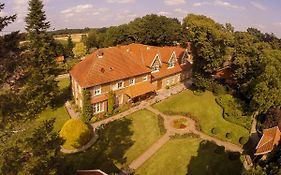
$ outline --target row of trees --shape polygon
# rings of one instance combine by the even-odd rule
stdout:
[[[88,49],[93,48],[97,48],[114,46],[120,44],[140,43],[145,44],[159,46],[170,45],[174,45],[181,41],[181,24],[178,19],[174,18],[169,18],[164,16],[160,16],[154,14],[148,15],[141,18],[137,18],[129,23],[117,26],[107,28],[95,29],[89,31],[88,36],[83,37],[83,41],[87,48]]]

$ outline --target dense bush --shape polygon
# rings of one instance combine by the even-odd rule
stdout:
[[[115,95],[113,91],[110,91],[108,94],[108,113],[111,114],[113,113],[115,102]]]
[[[164,118],[160,115],[156,116],[158,117],[158,124],[160,131],[160,132],[162,135],[166,133],[167,130],[166,129],[164,125]]]
[[[217,154],[223,154],[225,151],[225,147],[223,146],[217,146],[215,150],[213,151]]]
[[[83,100],[82,115],[82,120],[85,122],[89,122],[90,120],[93,116],[93,109],[90,99],[91,101],[91,94],[89,90],[88,89],[84,89],[86,90],[83,90]]]
[[[226,133],[225,137],[228,139],[231,139],[233,136],[233,134],[231,133]]]
[[[233,161],[234,160],[238,160],[240,157],[240,153],[238,152],[229,152],[227,153],[228,155],[229,160]]]
[[[246,144],[247,143],[249,138],[245,137],[240,137],[239,139],[239,143],[242,145]]]
[[[75,149],[80,147],[86,144],[90,140],[92,136],[92,132],[86,124],[80,120],[74,119],[70,119],[65,123],[60,132],[60,137],[62,137],[65,141],[65,143],[63,145],[64,148],[69,149]]]
[[[227,95],[222,95],[216,98],[216,102],[223,108],[223,117],[228,121],[237,124],[246,128],[246,129],[250,129],[252,120],[249,116],[244,116],[242,110],[243,112],[243,107],[246,105],[242,103],[242,102],[232,96],[233,95],[225,94]]]
[[[217,134],[219,133],[219,128],[212,128],[211,133],[216,135]]]
[[[212,88],[211,91],[216,95],[223,95],[227,93],[226,88],[222,85],[217,83],[213,83],[211,87]]]

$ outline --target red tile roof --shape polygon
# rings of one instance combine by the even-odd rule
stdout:
[[[100,49],[89,56],[84,60],[79,63],[72,68],[70,72],[71,76],[75,79],[82,88],[92,87],[93,86],[102,84],[126,78],[143,74],[150,72],[150,69],[137,64],[129,57],[122,53],[122,51],[117,47],[108,48]],[[99,52],[103,54],[102,58],[97,56]]]
[[[100,49],[92,54],[84,60],[73,67],[70,72],[71,76],[75,79],[82,88],[85,88],[106,83],[127,78],[151,72],[150,67],[154,59],[157,54],[159,55],[162,63],[160,70],[158,73],[153,74],[153,78],[156,79],[164,77],[181,71],[184,69],[189,68],[192,66],[188,61],[185,66],[181,66],[177,62],[175,67],[167,70],[169,59],[174,51],[178,60],[182,57],[186,50],[186,49],[178,47],[159,47],[151,46],[140,44],[128,44],[130,45],[119,46],[102,49]],[[103,53],[102,59],[96,55]]]
[[[100,103],[98,102],[106,101],[108,98],[108,96],[103,94],[104,95],[100,95],[92,98],[91,100],[91,104]]]
[[[271,127],[273,128],[266,129],[263,131],[263,135],[258,144],[256,147],[256,151],[255,155],[263,155],[268,153],[272,151],[275,145],[277,145],[279,143],[281,136],[281,132],[277,125],[276,127]]]
[[[76,175],[108,175],[106,173],[100,170],[77,170],[77,171]]]
[[[137,97],[141,95],[143,95],[147,93],[152,92],[156,90],[156,87],[152,84],[146,81],[146,82],[137,83],[137,84],[133,86],[129,86],[126,90],[126,94],[131,98]]]

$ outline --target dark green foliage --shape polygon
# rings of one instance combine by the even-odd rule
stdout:
[[[16,145],[6,146],[1,154],[1,168],[0,173],[3,174],[9,175],[21,173],[22,174],[55,174],[59,172],[59,164],[63,163],[60,151],[60,146],[63,142],[59,137],[57,133],[52,133],[54,120],[45,121],[33,131],[32,135],[23,140],[19,140]]]
[[[217,23],[211,19],[205,16],[199,15],[190,14],[183,20],[183,27],[188,36],[187,39],[192,42],[192,52],[194,60],[193,67],[194,80],[194,84],[199,88],[205,88],[210,86],[208,82],[214,72],[222,67],[225,61],[225,57],[228,45],[230,45],[233,41],[232,32],[225,29],[223,25]]]
[[[84,91],[83,89],[83,100],[82,115],[82,120],[85,122],[89,122],[90,120],[93,116],[93,108],[90,101],[91,99],[91,94],[89,90],[85,89]]]
[[[66,51],[66,57],[73,58],[74,56],[73,50],[74,46],[74,45],[72,41],[71,36],[69,35],[67,40]]]
[[[242,145],[246,144],[248,142],[248,138],[244,137],[240,137],[239,139],[239,143]]]
[[[248,116],[244,114],[243,113],[244,109],[246,106],[242,101],[238,99],[233,97],[232,95],[226,94],[227,95],[222,95],[216,98],[216,102],[223,108],[223,117],[228,121],[237,124],[246,128],[246,129],[250,129],[251,127],[252,119]]]
[[[57,94],[58,90],[57,82],[55,81],[55,77],[58,72],[56,68],[55,59],[54,61],[55,55],[53,44],[55,40],[47,34],[47,30],[50,26],[49,22],[46,22],[46,17],[45,13],[43,9],[43,4],[41,0],[29,0],[29,11],[26,18],[26,23],[27,37],[29,41],[27,44],[27,51],[23,55],[24,59],[27,60],[27,68],[26,79],[26,83],[24,87],[21,91],[21,96],[26,103],[26,106],[28,106],[28,110],[27,114],[33,115],[38,113],[47,106],[50,105]]]
[[[115,102],[115,95],[113,91],[110,91],[108,94],[108,113],[111,114],[113,113]]]
[[[218,96],[219,95],[223,95],[227,93],[226,88],[226,87],[218,83],[214,82],[213,82],[211,86],[212,90],[213,93]]]
[[[162,135],[166,133],[167,130],[166,129],[164,125],[164,118],[160,115],[156,116],[158,117],[158,125],[160,130],[160,134]]]

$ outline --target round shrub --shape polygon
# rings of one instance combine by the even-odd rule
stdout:
[[[59,134],[65,141],[63,145],[64,148],[67,149],[75,149],[80,147],[88,143],[92,136],[92,131],[85,123],[80,120],[75,119],[71,119],[67,121],[62,128]]]
[[[217,134],[219,133],[219,129],[217,128],[212,128],[211,133],[216,135]]]
[[[226,133],[225,137],[228,139],[231,139],[233,136],[233,134],[231,133]]]
[[[240,137],[239,139],[239,143],[242,145],[246,144],[248,142],[248,138],[246,137]]]

